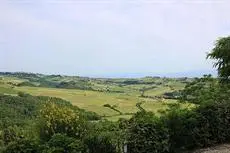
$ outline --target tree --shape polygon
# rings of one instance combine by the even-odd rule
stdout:
[[[214,67],[217,67],[218,73],[218,74],[221,78],[225,80],[229,80],[230,78],[230,36],[226,37],[223,37],[217,40],[215,46],[212,50],[207,56],[207,58],[216,60],[215,64],[214,62]]]
[[[47,139],[51,138],[54,134],[59,133],[66,134],[73,137],[80,138],[84,135],[86,129],[85,125],[86,126],[85,122],[79,117],[79,113],[78,113],[71,109],[65,106],[61,107],[53,103],[48,103],[44,105],[44,106],[40,113],[41,113],[40,135],[42,139]]]
[[[195,78],[192,82],[188,83],[182,91],[181,94],[181,100],[184,101],[188,101],[196,104],[200,104],[204,102],[207,102],[214,101],[220,96],[219,92],[221,92],[220,89],[221,89],[219,85],[218,80],[214,78],[210,75],[204,75],[203,77],[199,78]]]

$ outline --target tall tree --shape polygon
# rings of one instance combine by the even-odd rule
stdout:
[[[207,58],[216,60],[215,64],[214,62],[214,67],[217,67],[218,73],[218,74],[222,79],[229,80],[230,78],[230,36],[226,37],[223,37],[217,40],[215,46],[212,50],[207,56]]]

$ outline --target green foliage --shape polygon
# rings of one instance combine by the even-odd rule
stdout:
[[[17,91],[13,89],[15,88],[11,86],[9,87],[0,86],[0,96],[4,95],[5,94],[17,94]]]
[[[80,117],[86,119],[84,120],[89,120],[93,121],[96,120],[100,120],[101,118],[101,116],[100,116],[94,112],[83,110],[85,109],[81,109],[76,106],[74,106],[68,101],[64,100],[60,98],[53,97],[39,96],[37,98],[42,101],[45,101],[45,103],[50,102],[51,102],[60,106],[67,107],[73,110],[74,112],[79,113],[79,115]]]
[[[9,144],[9,143],[14,141],[17,140],[17,135],[15,129],[13,127],[9,127],[5,129],[3,129],[3,131],[1,133],[2,140],[6,146],[7,145]]]
[[[229,109],[230,111],[230,105],[229,101],[225,101],[223,102],[217,102],[203,105],[197,108],[196,111],[199,114],[200,118],[199,117],[200,129],[199,137],[198,137],[200,141],[197,141],[198,145],[205,146],[209,146],[217,143],[221,143],[228,142],[230,137],[230,114]]]
[[[138,102],[137,104],[136,102],[136,107],[141,111],[145,111],[145,110],[141,105],[145,102]]]
[[[56,87],[58,84],[58,82],[54,82],[54,81],[47,80],[44,78],[38,78],[40,79],[36,80],[36,83],[39,83],[39,86],[42,87],[56,88]],[[32,81],[33,81],[33,78],[29,79]]]
[[[192,110],[175,109],[170,111],[165,117],[166,119],[166,123],[170,126],[168,126],[171,132],[171,142],[174,144],[171,149],[175,151],[180,150],[187,149],[191,149],[199,147],[205,147],[214,145],[220,143],[224,143],[229,141],[230,132],[229,127],[230,129],[230,124],[229,117],[230,119],[230,114],[228,110],[230,110],[230,106],[229,102],[216,102],[214,103],[206,103]]]
[[[42,102],[37,100],[36,99],[35,97],[31,96],[27,96],[25,97],[23,93],[23,96],[19,97],[20,96],[15,96],[1,95],[0,98],[0,122],[0,128],[4,128],[12,125],[16,125],[20,126],[25,125],[28,120],[32,120],[37,114],[38,109],[39,109]]]
[[[169,152],[173,153],[173,152],[177,153],[188,149],[192,149],[198,146],[195,145],[197,139],[194,139],[196,130],[200,130],[197,128],[199,124],[198,114],[195,111],[186,109],[182,109],[179,105],[171,105],[167,112],[160,117],[163,121],[168,130],[169,134],[169,145],[170,147]]]
[[[44,97],[39,96],[37,97],[33,96],[23,93],[19,93],[20,96],[0,95],[0,113],[0,140],[3,144],[0,148],[0,150],[4,150],[6,148],[5,152],[22,152],[21,147],[28,151],[29,147],[23,146],[28,142],[23,140],[40,141],[43,143],[50,140],[51,137],[57,133],[63,133],[64,135],[68,135],[74,138],[74,143],[69,144],[75,153],[78,149],[82,148],[82,141],[75,138],[82,138],[87,130],[87,121],[100,118],[98,115],[92,112],[88,112],[72,105],[68,102],[64,100],[58,98]],[[59,147],[50,147],[54,149],[52,150],[47,149],[48,144],[44,144],[40,147],[40,151],[37,147],[35,150],[39,152],[44,151],[57,151]],[[58,136],[51,139],[53,140],[59,137]]]
[[[104,104],[103,106],[111,109],[117,112],[121,115],[124,114],[122,112],[115,108],[118,106],[114,105],[112,106],[109,104]]]
[[[29,94],[19,91],[18,94],[19,97],[26,97],[31,96]]]
[[[181,98],[182,94],[181,96],[181,91],[174,91],[170,92],[165,92],[163,95],[164,98],[167,99],[177,99]]]
[[[80,116],[86,120],[92,121],[96,121],[101,119],[101,115],[100,117],[97,113],[90,111],[85,111],[84,109],[80,109],[78,108]]]
[[[3,152],[4,153],[39,153],[39,147],[37,143],[35,141],[26,139],[19,139],[15,141],[10,143],[10,144],[7,145]]]
[[[77,140],[73,138],[69,137],[64,134],[54,134],[51,139],[42,147],[42,153],[61,153],[65,152],[72,153],[79,153],[84,152],[86,148],[85,147],[83,143],[79,140]]]
[[[198,107],[191,109],[184,109],[179,107],[179,105],[171,105],[169,110],[168,110],[159,117],[157,117],[153,114],[148,112],[141,112],[136,114],[130,121],[128,133],[128,144],[129,152],[135,153],[148,152],[154,152],[150,150],[155,150],[155,152],[170,153],[177,153],[182,152],[196,148],[212,146],[221,143],[225,143],[230,141],[230,104],[227,100],[222,102],[204,103]]]
[[[92,124],[89,131],[84,139],[84,142],[88,148],[89,152],[90,153],[115,153],[120,152],[121,146],[124,141],[124,136],[123,138],[122,132],[117,123],[106,121],[100,121],[100,122]]]
[[[36,85],[28,81],[24,81],[24,82],[19,83],[16,85],[20,87],[21,86],[26,86],[35,87]]]
[[[165,153],[169,151],[170,144],[169,143],[169,132],[163,121],[161,120],[152,113],[150,112],[142,112],[144,111],[137,113],[130,121],[128,136],[128,151],[131,153],[147,153],[145,152],[157,153],[162,152],[160,153]]]
[[[92,90],[91,84],[86,80],[80,80],[82,81],[74,82],[76,81],[62,82],[60,83],[55,87],[59,88],[74,89],[90,90]]]
[[[99,135],[91,135],[86,138],[85,141],[86,144],[89,149],[89,153],[116,153],[116,145],[111,142],[111,137],[108,135],[103,134]]]
[[[39,74],[30,73],[20,72],[0,72],[0,75],[7,76],[14,76],[19,78],[23,78],[34,77],[34,78],[38,77]]]
[[[80,116],[86,120],[99,120],[100,116],[95,113],[86,111],[78,108],[79,107],[73,106],[70,102],[60,99],[61,98],[56,98],[37,96],[39,97],[29,95],[22,92],[18,92],[19,96],[0,95],[0,128],[5,128],[9,126],[15,125],[22,126],[29,124],[31,124],[30,122],[31,120],[35,120],[39,114],[39,110],[42,108],[43,104],[46,104],[48,100],[49,101],[61,106],[67,107],[71,109],[75,112],[78,112]]]
[[[61,107],[53,103],[46,103],[40,112],[41,116],[40,130],[41,128],[40,134],[42,139],[46,140],[52,137],[54,134],[59,133],[63,133],[68,135],[69,136],[80,138],[84,135],[86,129],[85,128],[84,121],[80,118],[78,113],[71,109],[67,107]]]
[[[225,80],[229,81],[230,77],[230,36],[226,37],[223,37],[217,40],[215,46],[209,54],[208,54],[207,58],[214,59],[216,60],[214,67],[217,67],[218,72],[219,76]]]
[[[111,107],[113,107],[109,104],[105,104],[102,106],[110,108]]]
[[[191,82],[186,85],[184,90],[182,91],[182,95],[181,100],[184,101],[188,101],[196,104],[207,103],[217,101],[221,101],[229,99],[229,98],[228,94],[230,93],[229,86],[224,84],[220,84],[218,80],[219,79],[214,78],[210,75],[204,75],[204,77],[200,78],[196,78],[195,80]]]

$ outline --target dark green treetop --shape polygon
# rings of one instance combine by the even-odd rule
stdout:
[[[213,66],[217,68],[219,77],[223,78],[221,79],[229,80],[230,78],[230,36],[226,37],[223,37],[218,39],[216,42],[215,46],[209,54],[208,52],[207,58],[216,60],[216,61]]]

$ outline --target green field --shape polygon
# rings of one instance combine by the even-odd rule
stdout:
[[[37,96],[46,96],[62,98],[83,109],[94,112],[110,120],[116,120],[120,118],[129,118],[140,109],[135,104],[142,102],[141,107],[148,111],[152,111],[157,113],[159,110],[167,108],[167,103],[177,103],[177,100],[160,98],[152,98],[140,97],[142,88],[145,90],[144,95],[151,96],[160,96],[167,92],[183,89],[185,84],[175,79],[148,78],[136,79],[95,79],[76,77],[69,77],[45,76],[41,78],[39,77],[29,77],[1,76],[0,85],[0,93],[16,95],[19,91],[31,94]],[[87,85],[87,89],[78,89],[74,89],[71,83],[70,89],[63,88],[49,87],[50,83],[59,83],[63,81],[73,81],[77,82],[77,88],[79,84],[83,86]],[[39,86],[31,87],[33,86],[19,86],[17,85],[23,82],[29,82],[37,85],[47,83],[47,87]],[[108,107],[104,107],[105,104],[109,104],[121,112],[118,112]]]

